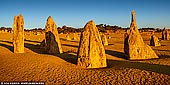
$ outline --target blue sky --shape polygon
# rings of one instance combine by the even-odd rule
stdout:
[[[137,12],[136,13],[137,24],[139,28],[144,27],[157,27],[161,28],[165,27],[170,28],[170,0],[0,0],[0,27],[4,26],[7,27],[12,27],[13,23],[13,19],[15,15],[17,15],[21,14],[24,16],[25,28],[34,28],[39,27],[44,28],[45,26],[46,20],[48,16],[52,16],[56,23],[56,25],[60,27],[64,25],[78,28],[79,27],[84,27],[84,26],[88,20],[94,20],[96,24],[101,24],[117,25],[123,27],[129,27],[131,18],[131,12],[133,9]]]

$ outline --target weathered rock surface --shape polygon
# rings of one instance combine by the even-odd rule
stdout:
[[[159,42],[158,38],[154,35],[151,36],[150,45],[153,46],[161,46],[161,44]]]
[[[78,55],[77,53],[78,59],[78,66],[81,66],[83,68],[98,68],[105,67],[107,66],[106,59],[105,50],[103,45],[102,44],[101,38],[98,30],[94,22],[95,21],[90,20],[92,21],[90,21],[86,24],[82,33],[81,34],[79,46],[78,51]]]
[[[108,41],[106,35],[102,33],[101,32],[101,37],[102,43],[105,47],[106,46],[108,45]]]
[[[14,18],[13,31],[14,29],[13,37],[13,41],[14,53],[24,53],[24,20],[22,15],[18,15],[20,16],[15,16]]]
[[[132,21],[130,27],[129,31],[128,29],[126,36],[125,34],[124,47],[124,51],[127,56],[127,58],[131,60],[144,59],[158,58],[158,57],[152,49],[151,47],[144,43],[142,38],[139,32],[136,24],[135,13],[136,12],[132,11]]]
[[[45,46],[47,47],[45,47],[48,53],[53,54],[58,53],[62,53],[62,50],[60,40],[58,33],[57,27],[54,21],[51,16],[49,16],[46,23],[45,30],[46,31],[45,36],[46,36],[45,41],[46,45]]]

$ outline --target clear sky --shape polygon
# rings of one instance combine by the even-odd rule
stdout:
[[[46,20],[48,16],[52,16],[56,23],[56,25],[60,27],[64,25],[78,28],[79,27],[84,27],[87,21],[92,20],[94,20],[96,24],[102,24],[117,25],[123,27],[129,27],[131,19],[131,11],[134,9],[136,12],[136,16],[138,28],[145,27],[157,27],[161,28],[165,27],[170,28],[170,0],[0,0],[0,27],[4,26],[7,27],[12,27],[13,23],[13,19],[15,15],[17,15],[21,14],[24,16],[25,28],[34,28],[39,27],[44,28],[45,26]]]

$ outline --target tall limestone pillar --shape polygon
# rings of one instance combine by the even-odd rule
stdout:
[[[45,47],[48,53],[52,54],[59,53],[63,53],[62,50],[60,40],[58,33],[57,27],[54,21],[51,16],[49,16],[46,23],[45,30],[46,34],[45,32],[46,39],[45,37],[45,45],[46,43]]]
[[[124,51],[127,56],[127,58],[131,60],[144,59],[158,58],[158,57],[152,49],[151,47],[144,43],[142,38],[138,30],[136,23],[135,15],[135,11],[133,9],[132,14],[132,18],[130,26],[130,28],[127,32],[125,36],[124,45]]]
[[[24,20],[22,15],[21,14],[18,16],[14,16],[14,20],[13,29],[14,30],[13,37],[13,41],[14,53],[24,53]]]
[[[107,66],[106,59],[105,50],[103,45],[102,44],[101,38],[99,33],[98,29],[95,24],[94,21],[90,21],[85,25],[84,29],[81,34],[80,39],[78,51],[77,57],[78,55],[78,66],[81,66],[83,68],[98,68],[105,67]]]
[[[162,40],[165,40],[165,33],[166,31],[165,26],[162,32]]]

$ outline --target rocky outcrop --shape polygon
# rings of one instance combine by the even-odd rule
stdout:
[[[158,58],[158,57],[152,49],[151,47],[144,43],[142,38],[139,32],[136,24],[135,13],[136,12],[132,11],[132,19],[131,23],[130,28],[127,32],[125,36],[124,45],[124,51],[127,56],[127,58],[131,60],[144,59]]]
[[[102,44],[101,38],[98,30],[94,22],[95,21],[90,21],[85,25],[84,29],[81,34],[79,46],[78,51],[77,57],[78,55],[78,66],[81,66],[83,68],[98,68],[105,67],[107,66],[106,62],[106,58],[104,46]]]
[[[62,53],[62,50],[60,40],[58,33],[57,27],[54,21],[51,16],[49,16],[46,23],[45,30],[46,31],[45,34],[46,38],[45,36],[45,47],[46,45],[45,49],[46,49],[48,53],[53,54],[58,53]]]

